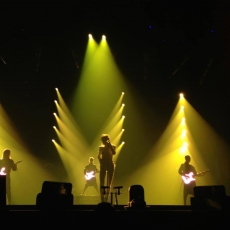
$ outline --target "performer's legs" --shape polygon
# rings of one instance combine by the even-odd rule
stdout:
[[[100,171],[100,177],[99,175],[100,181],[100,190],[101,198],[101,202],[104,202],[104,189],[101,188],[101,186],[104,186],[104,180],[106,175],[106,171],[104,167],[103,169],[101,166]]]
[[[9,206],[11,203],[11,193],[10,178],[8,177],[6,177],[6,192]]]
[[[83,190],[82,195],[85,195],[85,192],[88,187],[88,184],[86,183]]]
[[[114,174],[114,167],[115,169],[114,164],[111,164],[108,169],[107,174],[107,186],[109,187],[106,195],[106,201],[108,201],[108,197],[110,193],[111,185],[113,180]]]
[[[186,205],[187,201],[186,203],[188,195],[194,196],[194,188],[196,184],[194,183],[189,183],[191,184],[184,185],[184,205]]]
[[[98,194],[99,194],[99,192],[98,187],[96,182],[94,186],[94,187]]]
[[[183,197],[184,205],[186,205],[186,201],[188,193],[187,192],[187,188],[184,184],[184,188]]]

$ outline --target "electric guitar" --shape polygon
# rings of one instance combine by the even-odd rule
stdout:
[[[87,172],[85,175],[86,180],[89,180],[93,178],[94,176],[95,178],[95,173],[96,173],[98,172],[90,171],[92,172]]]
[[[2,167],[0,171],[0,175],[6,175],[5,171],[5,167]],[[21,160],[17,162],[16,161],[15,165],[22,162],[22,160]]]
[[[5,167],[3,167],[2,169],[1,167],[0,174],[1,175],[6,175],[5,171]]]
[[[206,170],[199,173],[196,174],[198,175],[194,175],[194,173],[193,172],[187,173],[189,174],[182,175],[182,179],[185,184],[190,184],[190,182],[195,181],[195,178],[193,177],[198,176],[202,176],[207,172],[209,172],[209,169]]]

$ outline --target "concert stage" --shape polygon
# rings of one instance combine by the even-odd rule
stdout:
[[[5,205],[1,203],[0,207],[1,223],[13,227],[23,226],[38,227],[67,227],[72,226],[76,227],[80,226],[88,229],[89,227],[104,228],[109,228],[111,229],[118,228],[122,229],[127,228],[135,228],[140,227],[141,229],[164,228],[172,228],[183,229],[195,228],[197,229],[209,227],[219,229],[227,225],[230,217],[230,197],[222,194],[224,186],[213,186],[197,187],[195,197],[191,197],[191,205],[186,206],[180,205],[149,205],[144,202],[144,199],[137,199],[142,196],[139,190],[130,190],[129,197],[129,203],[116,205],[115,199],[110,200],[110,202],[100,202],[99,196],[73,196],[71,193],[71,188],[70,184],[65,184],[56,182],[49,183],[44,183],[42,192],[38,194],[35,205]],[[210,197],[208,193],[215,188],[215,196]],[[59,188],[59,193],[54,193]],[[138,194],[134,200],[133,196]]]
[[[140,210],[125,210],[125,205],[115,205],[113,211],[109,210],[101,211],[97,211],[97,205],[73,205],[69,210],[40,210],[34,205],[10,205],[1,210],[1,223],[8,223],[10,227],[17,226],[23,226],[23,228],[29,227],[67,227],[69,226],[89,228],[89,227],[104,228],[114,229],[119,227],[121,229],[133,227],[140,227],[143,229],[152,229],[157,227],[166,228],[172,228],[183,229],[196,228],[196,229],[209,227],[219,229],[226,226],[229,222],[230,214],[229,210],[227,211],[205,210],[193,210],[191,206],[182,206],[152,205]]]

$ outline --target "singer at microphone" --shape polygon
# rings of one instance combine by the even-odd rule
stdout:
[[[101,197],[101,201],[103,202],[107,202],[109,193],[110,193],[110,190],[114,174],[115,166],[115,165],[113,161],[113,155],[117,154],[116,153],[116,146],[110,142],[110,138],[108,134],[102,134],[101,139],[102,143],[103,144],[99,146],[98,158],[100,163],[100,179]],[[104,186],[107,186],[106,193],[106,195],[104,191]],[[106,184],[103,183],[106,182]],[[105,179],[106,177],[106,181]]]

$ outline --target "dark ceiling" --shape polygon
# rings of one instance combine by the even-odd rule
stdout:
[[[118,66],[126,78],[145,96],[147,101],[158,101],[171,109],[178,99],[178,92],[182,91],[186,92],[186,98],[201,114],[225,139],[230,140],[229,130],[230,123],[229,94],[230,74],[228,65],[229,57],[229,19],[228,8],[229,4],[227,0],[154,0],[129,0],[125,1],[119,0],[110,1],[102,0],[69,1],[39,1],[33,0],[23,4],[19,1],[7,1],[1,3],[0,46],[0,74],[1,78],[0,91],[0,101],[22,136],[30,142],[32,138],[44,138],[44,134],[36,133],[32,130],[39,130],[44,124],[44,131],[50,136],[53,118],[52,114],[54,107],[53,101],[56,97],[55,87],[60,86],[64,97],[69,100],[71,89],[75,86],[80,73],[87,41],[87,34],[91,32],[99,43],[102,34],[106,35],[110,47]],[[45,129],[49,123],[49,129]]]

